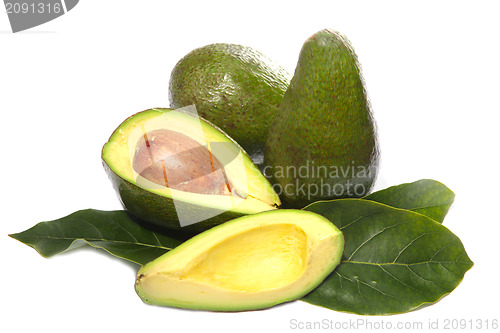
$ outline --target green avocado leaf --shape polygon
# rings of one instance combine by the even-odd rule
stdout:
[[[314,203],[304,209],[315,212],[329,218],[345,235],[345,248],[341,263],[329,277],[317,288],[301,300],[334,310],[366,315],[387,315],[407,312],[428,304],[436,302],[456,288],[468,270],[473,266],[459,238],[441,224],[421,214],[362,199],[341,199]]]
[[[86,244],[102,249],[118,257],[143,265],[182,243],[182,239],[170,236],[145,228],[124,211],[104,211],[88,209],[79,211],[57,220],[39,223],[27,230],[20,233],[12,234],[10,236],[32,247],[44,257],[49,257]]]
[[[442,223],[449,209],[454,202],[455,194],[447,187],[443,184],[437,181],[429,179],[422,179],[412,183],[407,183],[387,188],[367,195],[363,199],[382,203],[393,207],[410,210],[426,216],[438,222]]]

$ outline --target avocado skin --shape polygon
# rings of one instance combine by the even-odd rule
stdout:
[[[169,88],[169,97],[172,109],[195,104],[199,115],[223,129],[230,136],[243,147],[252,158],[263,153],[267,133],[278,107],[290,81],[291,75],[267,57],[252,48],[234,44],[219,43],[207,45],[191,51],[177,63],[171,74]]]
[[[274,185],[278,184],[281,190],[281,198],[285,208],[302,207],[317,200],[324,200],[345,197],[358,197],[368,194],[375,180],[380,156],[375,124],[356,55],[348,40],[337,32],[326,30],[322,30],[310,37],[303,45],[295,72],[289,87],[284,96],[268,135],[265,148],[266,174],[274,176]],[[291,167],[297,169],[304,164],[309,173],[301,176],[292,173],[277,176],[277,169]],[[321,176],[313,175],[312,171],[321,171]],[[318,193],[311,193],[318,188]],[[344,188],[341,194],[340,185]],[[358,172],[365,169],[364,174]],[[351,173],[354,169],[356,176]],[[324,172],[326,166],[328,173]],[[365,193],[360,193],[363,188]]]
[[[168,229],[181,231],[187,234],[196,234],[211,228],[222,223],[245,215],[241,213],[230,211],[219,212],[220,214],[209,219],[187,226],[181,226],[177,217],[176,209],[174,203],[171,199],[155,194],[140,187],[124,179],[111,170],[107,164],[103,162],[104,168],[111,182],[119,197],[122,204],[128,212],[140,220]],[[185,203],[182,209],[192,209],[195,215],[197,210],[202,210],[206,213],[209,208],[205,207],[201,207],[195,204]]]

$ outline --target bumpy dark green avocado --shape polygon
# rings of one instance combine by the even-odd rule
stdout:
[[[265,174],[273,177],[275,190],[280,194],[284,207],[301,207],[316,200],[346,197],[361,197],[369,192],[376,177],[379,160],[379,153],[375,125],[356,54],[347,39],[338,33],[330,30],[323,30],[310,37],[303,45],[295,72],[289,87],[284,96],[268,135],[265,153]]]
[[[232,44],[219,43],[205,46],[194,50],[181,59],[174,68],[171,74],[169,89],[169,96],[172,109],[195,104],[199,115],[223,129],[230,136],[244,148],[254,160],[263,151],[267,133],[270,125],[287,87],[291,77],[284,69],[259,52],[249,47]]]

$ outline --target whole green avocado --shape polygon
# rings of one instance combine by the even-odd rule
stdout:
[[[290,74],[263,54],[250,47],[234,44],[219,43],[207,45],[191,51],[176,64],[171,74],[169,90],[170,107],[178,108],[194,104],[199,115],[220,127],[246,150],[256,163],[262,160],[262,155],[268,130],[291,78]]]
[[[376,178],[379,161],[379,151],[374,120],[356,55],[348,40],[337,32],[323,29],[310,37],[303,45],[294,75],[280,105],[266,140],[264,169],[266,176],[273,178],[275,190],[280,194],[284,207],[302,207],[314,201],[348,197],[360,197],[368,194]]]

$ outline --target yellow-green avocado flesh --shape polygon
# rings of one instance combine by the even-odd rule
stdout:
[[[301,298],[319,285],[334,269],[340,262],[344,247],[344,236],[328,219],[314,213],[300,210],[275,210],[238,218],[215,227],[196,236],[144,266],[138,272],[135,286],[138,294],[145,303],[191,309],[218,311],[240,311],[266,308],[281,303]]]
[[[240,146],[219,128],[198,116],[181,110],[161,109],[150,109],[138,113],[125,120],[114,132],[102,149],[102,160],[109,177],[125,208],[133,215],[140,219],[166,228],[198,233],[226,221],[245,215],[275,209],[281,205],[279,198],[270,184]],[[224,173],[231,183],[233,195],[211,195],[187,192],[153,184],[144,179],[140,180],[132,165],[137,144],[145,134],[159,129],[164,129],[181,133],[203,145],[223,147],[211,152],[216,159],[219,154],[237,156],[234,161],[224,166]],[[183,226],[181,216],[193,219]],[[201,222],[194,223],[197,218]]]

